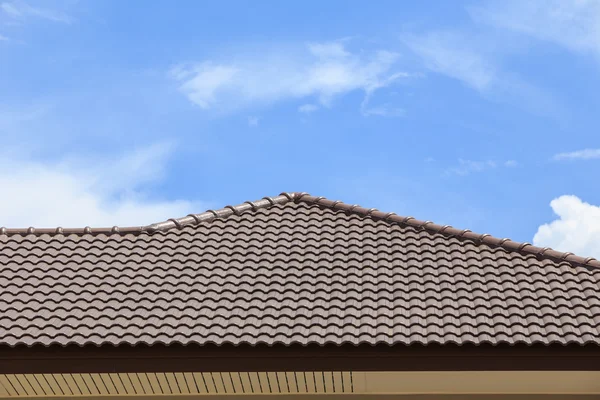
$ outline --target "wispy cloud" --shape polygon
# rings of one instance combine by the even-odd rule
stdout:
[[[475,161],[471,160],[459,159],[458,162],[458,166],[456,166],[449,168],[444,171],[444,175],[455,175],[464,176],[500,167],[511,168],[518,166],[518,162],[514,160],[509,160],[501,162],[497,162],[493,160]]]
[[[364,91],[366,104],[375,91],[389,85],[408,74],[393,70],[398,54],[383,50],[366,53],[352,53],[340,42],[309,44],[291,51],[273,51],[251,56],[243,60],[218,62],[207,60],[194,64],[177,65],[171,69],[170,76],[178,82],[180,91],[203,110],[229,111],[234,109],[263,106],[280,101],[314,98],[321,107],[330,107],[336,98],[354,91]],[[314,111],[309,107],[300,107],[301,112]]]
[[[14,3],[5,2],[0,4],[0,9],[7,15],[11,17],[17,18],[22,16],[22,14],[19,10],[15,5]]]
[[[517,0],[495,0],[469,9],[470,14],[475,21],[530,36],[542,40],[554,43],[573,51],[600,54],[600,2],[593,0],[531,0],[527,1]]]
[[[563,107],[555,96],[544,89],[533,85],[529,80],[504,67],[504,61],[518,46],[508,44],[504,37],[495,33],[488,25],[437,31],[432,31],[419,34],[406,34],[401,37],[402,42],[423,64],[425,68],[431,71],[457,80],[477,91],[487,99],[497,102],[513,104],[536,114],[560,118],[563,113]]]
[[[7,17],[17,20],[24,20],[31,17],[38,18],[60,23],[72,23],[72,18],[65,13],[60,11],[45,8],[35,7],[23,1],[10,1],[1,3],[0,4],[0,9]]]
[[[401,117],[405,115],[406,111],[401,108],[392,106],[388,104],[366,108],[361,111],[364,116],[371,116],[392,117]]]
[[[564,160],[583,160],[596,159],[600,158],[600,149],[585,149],[583,150],[569,152],[559,153],[553,156],[553,160],[557,161]]]
[[[299,105],[298,110],[299,112],[307,114],[317,111],[319,108],[317,105],[313,104],[304,104],[300,106]]]
[[[438,73],[446,75],[464,82],[468,85],[478,90],[486,90],[497,79],[495,68],[492,63],[488,60],[469,38],[458,32],[447,31],[443,32],[432,32],[421,35],[406,35],[402,37],[403,43],[424,61],[426,68]]]
[[[0,41],[9,41],[9,38],[5,36],[1,35],[0,36]]]
[[[158,144],[136,150],[113,159],[81,160],[76,158],[64,159],[58,162],[49,163],[3,156],[0,165],[0,186],[7,195],[0,197],[0,226],[16,227],[95,226],[129,225],[136,226],[147,224],[175,216],[180,216],[203,209],[202,205],[194,202],[181,200],[157,200],[148,197],[144,188],[159,181],[164,176],[167,160],[172,151],[172,146],[165,144]]]
[[[576,196],[572,195],[563,195],[551,201],[550,205],[558,218],[548,224],[544,224],[539,227],[533,239],[533,244],[542,247],[550,247],[562,251],[570,251],[582,256],[592,256],[600,259],[600,207],[584,202]]]

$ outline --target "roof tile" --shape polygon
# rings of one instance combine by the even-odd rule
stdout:
[[[530,246],[449,228],[357,207],[299,194],[286,195],[135,229],[78,231],[10,230],[0,236],[0,345],[132,344],[213,343],[321,344],[506,343],[600,343],[600,268],[593,266],[597,262],[548,250],[541,252]]]

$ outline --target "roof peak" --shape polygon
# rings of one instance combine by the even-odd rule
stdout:
[[[247,201],[236,206],[229,205],[217,210],[208,210],[199,214],[192,214],[179,218],[171,218],[165,221],[139,227],[83,228],[74,228],[36,229],[32,227],[21,229],[14,229],[0,228],[0,235],[35,235],[48,234],[52,235],[83,234],[104,235],[119,234],[136,234],[160,232],[167,231],[171,229],[180,229],[186,226],[197,225],[205,221],[211,221],[218,218],[226,218],[232,215],[238,215],[248,211],[254,211],[258,209],[265,209],[278,204],[282,205],[291,202],[302,202],[341,211],[354,213],[363,216],[395,223],[450,237],[469,240],[493,247],[501,247],[508,251],[534,255],[540,258],[579,265],[600,268],[600,262],[594,258],[577,256],[570,252],[560,252],[547,247],[538,247],[526,242],[518,242],[505,238],[498,238],[488,234],[479,234],[466,229],[461,230],[448,225],[439,225],[432,222],[419,220],[412,217],[404,217],[391,212],[383,212],[373,208],[366,208],[355,204],[351,205],[340,201],[333,201],[321,196],[317,197],[304,192],[284,192],[274,197],[268,196],[256,201]]]
[[[526,242],[517,242],[507,238],[498,238],[486,233],[482,234],[475,233],[468,229],[461,230],[448,225],[439,225],[432,222],[419,220],[413,217],[402,217],[393,212],[383,212],[373,208],[366,208],[355,204],[351,205],[340,201],[333,201],[321,196],[317,197],[304,192],[283,192],[277,197],[265,197],[255,202],[247,201],[237,206],[227,206],[219,210],[209,210],[201,214],[191,214],[182,218],[172,219],[144,227],[148,232],[161,231],[197,224],[203,221],[229,217],[234,214],[238,215],[244,212],[269,207],[276,204],[284,204],[290,202],[303,202],[342,211],[355,213],[364,216],[396,223],[430,232],[472,241],[494,247],[500,247],[510,251],[520,252],[526,254],[532,254],[542,258],[546,258],[561,262],[565,261],[574,264],[586,266],[600,267],[600,261],[590,257],[586,258],[577,256],[570,252],[560,252],[547,247],[538,247]]]

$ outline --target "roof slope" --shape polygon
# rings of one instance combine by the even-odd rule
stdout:
[[[600,269],[597,261],[415,220],[301,194],[282,195],[136,229],[75,232],[5,231],[0,236],[0,345],[98,344],[259,344],[294,343],[337,344],[522,343],[600,344]]]

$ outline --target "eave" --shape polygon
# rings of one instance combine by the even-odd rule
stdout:
[[[10,399],[59,398],[116,400],[134,397],[138,399],[171,399],[183,397],[192,400],[220,400],[250,397],[255,400],[264,400],[284,397],[296,400],[372,399],[383,400],[442,400],[465,399],[471,400],[570,399],[586,400],[600,398],[600,346],[516,345],[344,346],[157,346],[97,346],[5,347],[0,349],[0,400]]]
[[[355,346],[231,346],[167,346],[158,345],[154,346],[66,346],[0,348],[0,374],[50,373],[163,372],[266,371],[491,371],[522,371],[526,370],[549,371],[600,371],[600,346],[524,345],[475,345]]]

